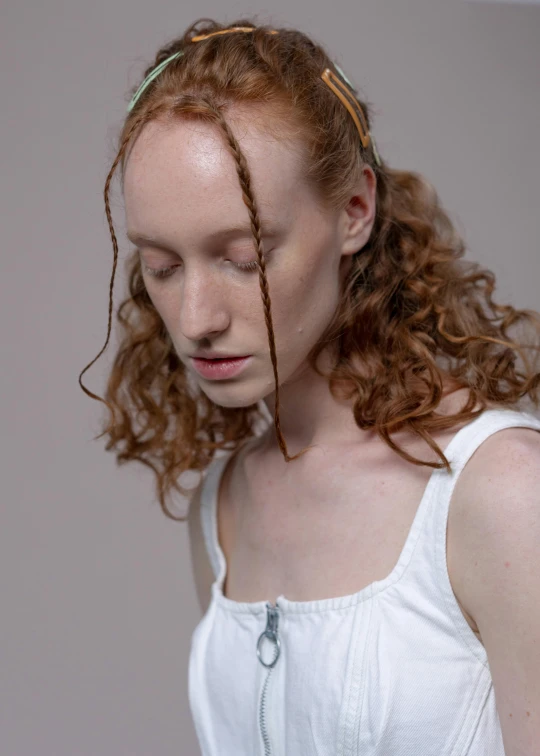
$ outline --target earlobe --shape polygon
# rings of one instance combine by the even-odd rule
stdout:
[[[364,218],[357,218],[350,222],[348,230],[341,249],[342,255],[354,255],[366,245],[370,237],[373,225],[373,220]]]

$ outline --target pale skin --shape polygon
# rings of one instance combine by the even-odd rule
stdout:
[[[297,602],[356,592],[374,580],[384,578],[394,567],[432,468],[414,466],[400,458],[376,436],[357,427],[349,404],[334,400],[325,381],[309,368],[304,360],[332,317],[352,255],[366,245],[373,227],[376,205],[376,178],[368,165],[345,206],[335,211],[324,210],[304,182],[297,151],[259,131],[247,112],[227,115],[250,166],[252,185],[261,217],[279,371],[281,428],[291,456],[311,444],[316,447],[296,461],[285,463],[272,426],[255,445],[226,468],[219,496],[219,537],[227,562],[226,596],[241,601],[274,600],[280,593]],[[223,353],[254,356],[248,368],[235,379],[211,382],[192,372],[202,391],[218,405],[241,408],[263,399],[272,417],[276,392],[257,272],[240,271],[233,264],[257,259],[234,162],[217,127],[178,121],[165,127],[154,122],[146,126],[128,157],[124,187],[127,229],[139,251],[148,293],[165,324],[180,359],[191,370],[190,355],[202,347]],[[538,537],[533,527],[539,494],[540,434],[525,428],[509,428],[489,437],[468,462],[454,490],[448,521],[447,548],[448,571],[456,598],[470,627],[487,647],[508,754],[532,754],[538,723],[532,691],[537,675],[531,662],[540,616],[532,613],[538,589],[525,571],[533,556],[520,561],[518,552],[534,555]],[[190,538],[197,591],[204,612],[208,604],[213,577],[200,531],[196,498],[190,511]],[[400,432],[393,439],[416,458],[439,461],[424,442]],[[466,390],[453,391],[451,381],[445,381],[445,397],[437,409],[440,414],[457,412],[466,400]],[[155,269],[176,266],[171,277],[160,280],[145,272],[145,266]],[[460,426],[433,437],[443,451]],[[246,233],[219,237],[217,233],[236,224],[248,225]],[[528,602],[519,602],[515,584],[527,589]],[[517,535],[512,542],[507,525],[511,520]],[[136,236],[152,237],[153,243],[137,241]],[[503,534],[507,542],[490,538],[495,533]],[[513,503],[516,497],[523,503],[519,511]],[[511,563],[512,580],[504,582]],[[521,726],[526,713],[529,727]]]

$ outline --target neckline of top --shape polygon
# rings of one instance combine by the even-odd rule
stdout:
[[[355,593],[340,596],[302,601],[291,600],[281,594],[277,597],[275,605],[270,600],[262,600],[251,602],[238,601],[225,596],[223,589],[227,568],[225,557],[218,539],[217,504],[222,474],[227,463],[234,454],[247,445],[243,443],[235,449],[229,451],[219,459],[213,471],[213,480],[207,481],[211,486],[211,495],[208,502],[211,539],[216,549],[219,569],[218,575],[211,587],[212,602],[233,613],[261,614],[266,611],[268,606],[277,606],[280,610],[291,614],[342,610],[356,605],[387,589],[401,578],[412,556],[434,489],[442,478],[449,475],[444,468],[434,469],[429,478],[396,564],[386,577],[372,582]],[[495,408],[484,410],[479,416],[456,432],[443,451],[447,457],[453,457],[453,453],[461,438],[462,434],[488,415],[503,413],[518,414],[523,417],[529,416],[538,421],[527,412]]]

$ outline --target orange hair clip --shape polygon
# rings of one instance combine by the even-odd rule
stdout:
[[[213,36],[218,35],[225,34],[238,31],[245,32],[252,32],[256,30],[252,27],[234,27],[206,34],[199,35],[191,38],[191,41],[194,42],[204,40]],[[279,32],[272,30],[267,33],[273,34],[277,34]]]
[[[367,149],[370,143],[370,134],[368,130],[363,111],[357,100],[336,75],[327,67],[321,75],[323,80],[342,102],[350,113],[358,130],[363,147]]]

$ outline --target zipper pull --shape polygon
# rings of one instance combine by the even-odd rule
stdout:
[[[266,627],[259,637],[257,644],[257,655],[260,661],[265,667],[270,668],[274,667],[279,657],[281,644],[278,635],[278,621],[279,617],[277,605],[273,606],[271,603],[267,602],[267,622]],[[273,643],[274,647],[274,659],[269,663],[264,661],[261,654],[261,643],[265,637]]]

